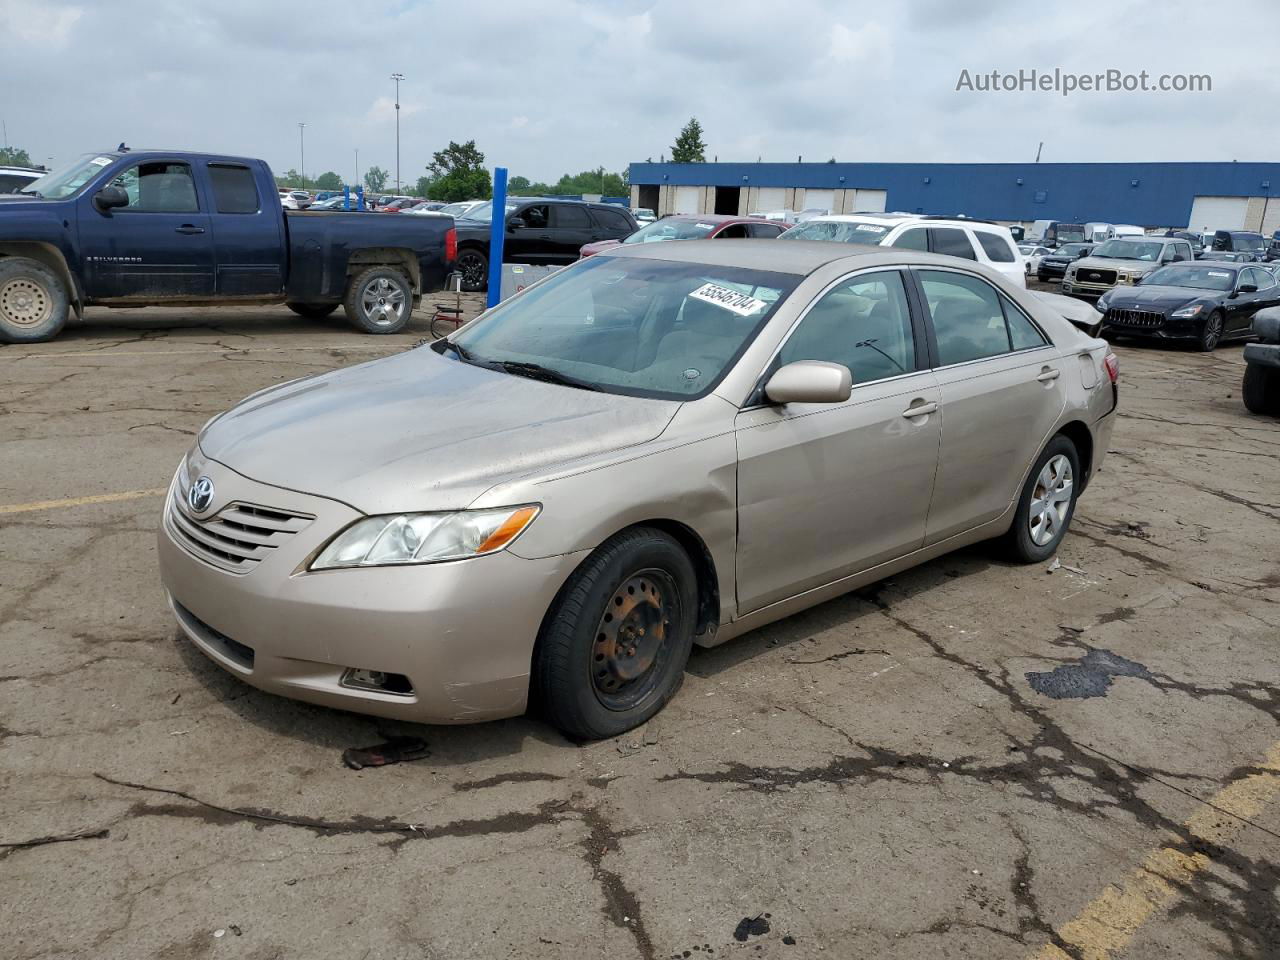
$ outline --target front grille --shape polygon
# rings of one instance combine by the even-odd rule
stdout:
[[[180,491],[176,489],[167,512],[169,529],[177,542],[193,555],[222,569],[239,574],[247,573],[295,534],[311,523],[314,517],[275,508],[238,502],[231,503],[209,518],[202,520],[191,517],[180,500]]]
[[[1104,319],[1105,323],[1112,326],[1155,328],[1162,326],[1165,320],[1164,314],[1156,312],[1131,309],[1111,309],[1106,312]]]
[[[1078,268],[1075,278],[1078,282],[1094,284],[1114,284],[1116,281],[1116,271],[1090,268]]]

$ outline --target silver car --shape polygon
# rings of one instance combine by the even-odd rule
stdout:
[[[571,737],[596,738],[618,734],[652,717],[677,692],[692,645],[709,646],[976,541],[999,538],[1018,561],[1042,562],[1057,549],[1081,493],[1101,464],[1115,420],[1117,367],[1106,343],[1076,329],[1052,306],[976,263],[922,252],[803,241],[727,240],[620,246],[557,272],[440,341],[376,361],[268,388],[206,424],[173,479],[158,537],[162,580],[183,633],[218,665],[264,691],[370,714],[427,722],[470,722],[521,714],[531,705]]]

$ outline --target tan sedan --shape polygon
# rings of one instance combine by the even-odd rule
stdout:
[[[907,250],[792,241],[728,241],[621,246],[561,270],[441,341],[377,361],[269,388],[208,423],[173,479],[158,539],[162,577],[181,629],[209,658],[252,685],[286,696],[371,714],[431,722],[477,721],[523,713],[531,704],[563,731],[580,739],[615,735],[653,716],[677,692],[692,644],[709,646],[975,541],[1001,537],[1013,558],[1036,563],[1053,554],[1109,442],[1117,399],[1117,365],[1106,344],[1076,329],[1045,302],[971,262]]]

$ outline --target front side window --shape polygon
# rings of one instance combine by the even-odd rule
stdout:
[[[859,275],[830,291],[810,309],[781,350],[777,361],[782,364],[803,360],[818,360],[842,364],[850,369],[855,385],[911,372],[915,369],[915,344],[902,275],[896,271]]]
[[[715,238],[738,239],[747,238],[747,229],[745,224],[731,224],[714,235]]]
[[[972,260],[977,259],[972,245],[965,231],[955,228],[929,228],[932,240],[932,249],[934,253]]]
[[[527,207],[520,211],[519,216],[526,226],[533,229],[545,229],[549,227],[549,204],[535,204]]]
[[[590,258],[561,271],[481,316],[453,339],[464,351],[461,359],[518,375],[567,379],[593,389],[630,395],[690,401],[706,394],[716,386],[801,278],[794,274],[641,258]],[[450,352],[446,341],[437,349]]]
[[[1000,263],[1011,263],[1016,262],[1016,256],[1010,244],[1002,237],[998,235],[975,229],[975,234],[987,257],[991,262]]]
[[[991,285],[975,277],[942,271],[920,271],[919,276],[933,322],[940,364],[948,365],[986,358],[1008,353],[1012,347],[998,293]]]
[[[199,210],[194,182],[189,164],[165,161],[143,163],[130,167],[112,181],[113,185],[124,189],[129,198],[129,203],[124,209],[135,212],[179,213],[193,213]]]
[[[215,209],[222,214],[249,214],[259,212],[259,201],[252,171],[242,166],[218,164],[210,164],[208,168],[214,196]]]

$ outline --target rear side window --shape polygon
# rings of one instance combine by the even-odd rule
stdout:
[[[919,276],[933,323],[941,366],[956,364],[1000,355],[1010,352],[1011,344],[999,295],[993,287],[978,278],[956,273],[937,271],[920,271]]]
[[[756,238],[776,238],[781,234],[782,229],[781,225],[753,223],[748,225],[748,236]]]
[[[232,165],[210,164],[208,169],[213,190],[216,212],[224,214],[249,214],[259,212],[259,199],[252,172],[247,167]]]
[[[1016,351],[1036,348],[1046,345],[1046,340],[1040,331],[1018,306],[1011,301],[1007,296],[1001,295],[1000,299],[1006,318],[1012,349]]]
[[[631,233],[635,229],[625,215],[617,211],[596,208],[591,212],[601,227],[612,234],[620,236]]]
[[[552,217],[551,226],[565,228],[589,228],[592,224],[586,208],[564,204],[553,204],[552,209]]]
[[[1013,249],[1009,243],[1001,236],[976,229],[974,232],[984,252],[989,260],[996,263],[1011,263],[1016,262],[1016,257]]]
[[[891,247],[909,249],[927,252],[929,248],[927,233],[924,228],[913,228],[905,231],[891,243]]]
[[[932,240],[932,252],[939,254],[953,256],[973,260],[977,259],[974,249],[966,233],[962,230],[954,228],[929,228]]]

